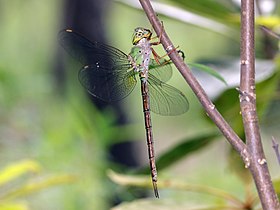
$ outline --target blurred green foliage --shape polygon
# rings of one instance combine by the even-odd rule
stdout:
[[[136,90],[123,104],[133,124],[112,126],[117,114],[109,108],[103,112],[98,111],[90,102],[77,80],[76,74],[79,67],[68,65],[66,94],[60,94],[54,81],[53,68],[59,45],[57,41],[57,33],[61,30],[62,2],[54,0],[44,1],[40,0],[14,1],[2,0],[0,4],[0,23],[1,27],[0,54],[0,168],[8,166],[10,170],[0,172],[0,185],[16,180],[16,185],[19,195],[14,190],[13,198],[6,201],[3,197],[9,193],[9,188],[1,188],[0,209],[49,209],[70,210],[109,209],[111,196],[127,190],[113,183],[107,178],[106,169],[113,168],[119,171],[124,170],[109,162],[107,149],[111,145],[128,140],[140,140],[136,152],[146,165],[145,143],[140,92]],[[155,134],[157,155],[160,163],[159,184],[178,179],[182,184],[193,183],[210,186],[229,192],[240,200],[241,204],[256,196],[250,185],[249,188],[253,195],[248,196],[247,186],[231,170],[243,167],[238,158],[233,157],[229,145],[224,142],[224,138],[214,138],[217,128],[207,119],[198,102],[175,69],[172,82],[187,95],[190,102],[190,110],[187,114],[177,117],[162,117],[153,115],[153,123]],[[192,25],[170,18],[167,14],[159,13],[159,17],[164,21],[165,28],[172,39],[186,53],[188,61],[194,61],[199,58],[214,58],[223,55],[238,56],[239,47],[238,42],[239,34],[233,39],[218,33],[210,28],[202,28],[193,21]],[[107,35],[111,45],[129,53],[131,45],[131,35],[134,28],[138,26],[151,27],[143,11],[114,1],[111,6],[106,21]],[[226,0],[212,1],[202,0],[203,4],[199,1],[172,1],[166,2],[224,24],[238,32],[237,21],[231,21],[239,11],[238,6]],[[199,203],[205,206],[227,206],[231,203],[226,200],[188,193],[189,189],[182,189],[179,184],[171,189],[163,185],[160,191],[162,198],[158,201],[144,200],[151,209],[155,209],[161,204],[171,203],[172,209],[195,206]],[[272,76],[257,85],[257,95],[261,121],[267,123],[272,102],[278,101],[278,70]],[[235,89],[229,89],[218,97],[215,103],[217,107],[238,133],[242,136],[242,126],[239,114],[238,93]],[[263,132],[265,146],[273,177],[277,176],[279,170],[269,142],[270,134]],[[26,181],[34,173],[40,173],[53,175],[44,177],[33,185]],[[268,26],[280,26],[278,19],[271,21],[267,18]],[[23,159],[37,160],[20,165],[19,161]],[[125,205],[138,204],[142,201],[135,201]],[[279,125],[279,118],[272,126]],[[272,15],[280,14],[276,9]],[[238,176],[248,179],[246,174]],[[257,41],[263,41],[260,34]],[[157,51],[164,52],[158,46]],[[276,115],[279,108],[272,113]],[[118,209],[126,209],[119,205]],[[280,68],[275,64],[275,69]],[[148,176],[144,180],[150,180]],[[280,129],[276,126],[274,130]],[[257,206],[252,202],[252,206]]]
[[[0,189],[1,193],[0,200],[0,209],[7,210],[25,210],[29,209],[28,204],[24,201],[19,198],[26,198],[28,195],[37,193],[37,192],[45,190],[48,188],[62,184],[66,184],[72,183],[75,179],[75,177],[67,174],[53,175],[44,176],[40,174],[42,170],[41,166],[36,162],[32,160],[23,160],[16,163],[10,164],[0,171]]]

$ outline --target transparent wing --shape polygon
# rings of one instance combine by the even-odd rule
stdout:
[[[167,82],[172,76],[172,70],[171,63],[166,61],[167,62],[161,63],[163,64],[159,64],[153,59],[150,60],[149,69],[149,73],[151,74],[163,82]]]
[[[136,82],[134,73],[132,70],[132,66],[126,54],[116,48],[97,42],[92,42],[81,35],[71,30],[64,30],[59,33],[59,41],[63,48],[72,56],[80,61],[84,66],[79,73],[79,79],[81,83],[88,91],[92,95],[108,102],[116,101],[125,97],[134,89]]]
[[[106,69],[102,66],[98,65],[89,65],[80,70],[79,75],[79,79],[81,83],[88,91],[92,95],[102,100],[109,102],[117,101],[122,99],[131,93],[134,88],[136,84],[135,73],[132,71],[127,72],[122,70],[114,71],[103,71]],[[122,69],[122,67],[120,66],[117,68]]]
[[[114,47],[97,42],[92,42],[83,36],[71,30],[62,30],[58,35],[61,46],[72,56],[81,62],[83,65],[100,64],[105,67],[107,71],[114,70],[119,66],[127,69],[131,66],[129,61],[127,55],[123,52]]]
[[[158,79],[153,75],[150,74],[149,77],[148,82],[149,86],[150,104],[151,111],[158,114],[166,116],[170,116],[179,115],[185,113],[189,108],[189,103],[187,99],[183,93],[177,89],[163,82]]]

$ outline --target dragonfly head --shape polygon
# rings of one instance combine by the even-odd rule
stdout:
[[[141,28],[143,27],[139,27],[134,30],[132,42],[134,46],[135,45],[139,43],[138,42],[142,39],[145,38],[149,40],[151,39],[152,33],[149,29]]]

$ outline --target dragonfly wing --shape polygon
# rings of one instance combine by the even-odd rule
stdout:
[[[172,70],[171,63],[166,61],[167,63],[158,64],[155,59],[151,59],[150,61],[149,68],[149,74],[151,74],[155,76],[157,78],[163,82],[167,82],[172,76]]]
[[[111,71],[112,67],[125,64],[128,65],[130,63],[126,54],[118,49],[108,45],[97,42],[93,42],[89,40],[83,36],[71,30],[62,30],[58,35],[60,43],[65,50],[72,56],[80,61],[84,65],[98,64],[102,63],[103,66],[106,66],[106,70]]]
[[[136,85],[136,81],[134,72],[132,71],[127,72],[123,70],[105,71],[103,66],[98,65],[89,65],[81,69],[79,73],[79,79],[81,83],[88,91],[92,95],[104,101],[109,102],[117,101],[122,99],[129,95]]]
[[[136,83],[135,76],[132,71],[129,71],[132,67],[127,55],[116,48],[97,42],[92,42],[83,36],[71,30],[63,30],[58,34],[60,43],[65,50],[72,56],[80,61],[84,66],[79,73],[79,79],[81,83],[88,91],[92,95],[108,102],[117,101],[127,96],[133,89]]]
[[[150,107],[152,112],[162,115],[166,116],[170,116],[179,115],[185,113],[189,108],[189,103],[187,99],[183,93],[177,89],[161,81],[152,75],[149,75],[148,84],[149,84],[150,100]]]

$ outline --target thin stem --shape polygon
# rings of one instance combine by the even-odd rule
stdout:
[[[270,29],[264,26],[260,26],[261,31],[262,30],[267,34],[271,36],[280,40],[280,35],[277,34]]]
[[[260,0],[256,0],[256,8],[259,15],[262,15],[262,9],[260,3],[261,5]]]
[[[242,0],[241,3],[241,66],[240,89],[240,104],[246,139],[246,143],[251,156],[251,158],[248,166],[252,174],[259,196],[263,209],[275,210],[280,208],[279,202],[273,187],[267,164],[262,145],[260,134],[257,114],[256,109],[255,79],[255,62],[254,39],[254,0]]]
[[[173,45],[162,26],[162,25],[154,11],[151,5],[149,0],[139,0],[144,10],[147,15],[150,22],[158,36],[161,37],[160,41],[166,50],[170,58],[180,72],[195,94],[204,108],[207,114],[213,121],[217,126],[229,142],[240,155],[243,159],[246,166],[249,159],[249,154],[248,154],[246,146],[220,114],[215,107],[215,106],[208,97],[203,89],[192,73],[188,66],[184,63],[181,57],[175,49],[174,45]]]
[[[272,138],[272,146],[275,152],[279,165],[280,165],[280,156],[279,149],[279,145],[274,138],[273,136]]]
[[[271,39],[270,40],[270,36],[275,38],[280,39],[280,36],[274,32],[270,29],[264,26],[260,26],[261,31],[263,35],[263,50],[265,54],[266,58],[271,59],[273,59],[274,58],[276,53],[277,53],[273,46],[274,45]]]
[[[158,184],[159,187],[163,189],[175,189],[192,192],[208,194],[225,200],[237,206],[241,207],[245,204],[240,199],[225,191],[215,188],[202,185],[186,184],[188,183],[172,180],[161,180]],[[117,173],[109,169],[107,173],[111,180],[112,180],[116,183],[125,186],[133,186],[150,187],[150,184],[147,180],[145,176],[138,176],[138,177],[127,175]]]

